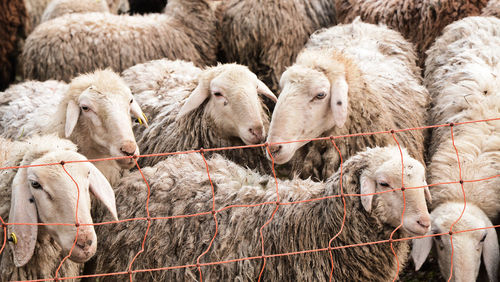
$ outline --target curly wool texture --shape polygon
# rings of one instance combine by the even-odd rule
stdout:
[[[42,16],[41,23],[61,16],[66,14],[75,13],[82,13],[97,12],[108,13],[110,12],[109,8],[107,4],[104,0],[81,0],[77,1],[67,0],[52,0],[46,8]]]
[[[298,65],[327,70],[332,70],[332,61],[345,65],[346,78],[349,89],[348,118],[343,128],[334,127],[320,136],[334,136],[411,128],[423,126],[426,120],[426,110],[430,101],[428,92],[422,85],[412,46],[400,34],[385,27],[355,21],[351,24],[337,26],[321,30],[313,34],[298,59]],[[340,167],[340,156],[330,140],[316,142],[310,142],[298,150],[290,161],[294,172],[299,172],[302,178],[313,177],[317,179],[325,179]],[[336,144],[339,148],[344,160],[367,147],[393,145],[397,144],[391,134],[376,134],[372,135],[335,139]],[[401,145],[407,148],[411,156],[424,164],[424,134],[421,129],[396,133],[395,137]],[[311,53],[321,52],[319,56],[314,55],[310,56]]]
[[[449,25],[428,52],[425,82],[432,96],[431,123],[461,122],[497,118],[500,110],[500,19],[489,17],[470,17]],[[467,180],[480,179],[500,174],[500,120],[472,124],[458,125],[453,128],[454,143],[459,153],[461,165],[461,178]],[[429,167],[429,184],[460,180],[459,170],[456,169],[457,158],[449,128],[434,130],[430,153],[432,157]],[[467,203],[474,204],[481,208],[491,220],[496,218],[500,209],[500,178],[483,181],[463,184],[467,197]],[[446,201],[463,201],[461,184],[437,185],[432,190],[433,208]]]
[[[481,16],[492,16],[499,17],[500,19],[500,1],[496,0],[491,0],[487,3],[489,4],[482,10],[482,12]]]
[[[0,3],[0,30],[0,91],[3,91],[10,83],[14,81],[17,64],[17,58],[20,52],[19,47],[20,41],[26,36],[27,30],[29,27],[27,13],[23,0],[5,0]]]
[[[204,162],[199,154],[171,156],[155,166],[143,169],[152,191],[149,203],[150,217],[209,212],[212,208],[212,194]],[[280,205],[276,214],[263,231],[265,254],[276,254],[327,247],[329,241],[340,229],[344,212],[341,198],[335,198],[292,205]],[[134,270],[196,263],[196,258],[207,249],[215,230],[214,217],[209,213],[202,216],[164,220],[152,220],[145,246],[145,252],[134,261]],[[276,205],[264,205],[251,208],[231,208],[217,214],[218,233],[209,252],[199,261],[203,263],[258,256],[262,254],[259,229],[271,217]],[[239,166],[219,156],[207,160],[215,191],[215,210],[234,204],[252,204],[276,201],[276,184],[273,176],[264,176]],[[334,267],[333,278],[339,281],[388,281],[396,276],[396,261],[388,243],[333,250]],[[96,227],[98,234],[109,234],[99,242],[96,273],[109,273],[125,269],[136,254],[147,224],[144,220]],[[358,243],[386,240],[394,229],[381,220],[388,210],[376,196],[372,213],[368,214],[363,208],[359,197],[346,197],[346,223],[341,233],[332,243],[332,247],[343,246]],[[326,251],[296,255],[268,258],[262,277],[263,281],[327,281],[331,270],[330,254]],[[139,172],[126,175],[115,189],[118,211],[121,218],[145,217],[146,187]],[[339,171],[324,184],[307,180],[279,180],[280,203],[340,194]],[[345,163],[343,174],[343,193],[359,193],[359,175],[370,164],[400,153],[397,147],[390,148],[376,148],[359,154]],[[261,271],[262,260],[255,259],[245,261],[202,267],[203,280],[242,281],[255,280]],[[135,280],[182,281],[200,277],[195,267],[133,274]],[[406,261],[409,248],[408,240],[393,244],[401,267]],[[124,276],[105,276],[103,281],[120,281]],[[398,229],[393,238],[400,238],[407,235]]]
[[[351,23],[356,17],[360,16],[363,21],[376,24],[385,24],[389,27],[402,33],[406,39],[415,44],[419,60],[418,64],[423,67],[425,59],[425,52],[431,45],[435,39],[448,24],[465,17],[479,15],[481,11],[487,4],[488,0],[388,0],[384,1],[372,0],[339,0],[336,4],[339,23]]]
[[[45,80],[52,79],[68,81],[78,74],[92,71],[96,69],[109,67],[119,72],[136,64],[160,58],[183,59],[194,62],[198,66],[214,64],[216,60],[215,19],[214,13],[205,0],[172,0],[168,5],[164,14],[155,14],[143,16],[113,15],[97,13],[77,14],[66,15],[40,25],[27,39],[22,55],[24,63],[23,68],[24,76],[29,79]]]
[[[44,231],[43,227],[40,227],[38,233],[34,254],[28,263],[22,267],[16,267],[13,262],[11,249],[8,245],[0,255],[0,280],[4,281],[41,279],[54,277],[57,269],[60,263],[67,254],[62,253],[61,247]],[[23,161],[29,163],[34,160],[51,151],[62,150],[77,151],[77,146],[67,140],[61,139],[53,135],[49,135],[41,137],[34,137],[24,142],[13,142],[0,138],[0,166],[4,167],[17,166]],[[0,171],[0,215],[5,222],[8,222],[9,216],[11,193],[11,184],[17,171],[13,169]],[[83,265],[66,260],[59,271],[59,277],[71,277],[79,275]],[[1,155],[8,155],[8,159],[1,165]],[[4,229],[0,227],[0,237],[4,238]]]
[[[427,53],[425,77],[424,83],[433,99],[429,118],[431,124],[440,124],[497,117],[493,112],[489,117],[480,111],[475,117],[469,111],[474,108],[500,96],[500,82],[498,78],[500,74],[500,19],[492,17],[468,17],[445,28],[443,35],[439,37]],[[430,146],[429,155],[432,156],[436,150],[437,144],[450,137],[450,128],[435,128],[433,132],[433,141]]]
[[[206,102],[183,118],[177,121],[175,119],[180,109],[184,104],[187,98],[198,84],[198,77],[204,71],[190,62],[174,61],[163,59],[137,65],[124,71],[122,75],[146,115],[150,120],[149,128],[136,124],[134,130],[142,154],[150,154],[182,151],[244,145],[243,141],[239,138],[226,136],[218,131],[214,121],[205,114],[205,108]],[[234,162],[271,174],[270,162],[265,158],[265,151],[261,148],[249,148],[220,151],[218,152]],[[152,166],[166,157],[148,157],[139,159],[139,165],[144,166]],[[269,121],[266,107],[262,103],[264,127],[268,129]]]
[[[279,88],[279,80],[286,67],[291,65],[299,52],[307,41],[310,34],[322,27],[327,27],[336,24],[334,0],[303,0],[299,1],[289,0],[242,0],[222,1],[218,9],[220,20],[220,45],[222,56],[219,60],[226,62],[236,62],[248,66],[265,83],[276,93]]]

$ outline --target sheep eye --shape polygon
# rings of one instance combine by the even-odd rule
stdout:
[[[82,106],[81,109],[85,112],[87,112],[91,109],[87,106]]]
[[[133,99],[131,99],[130,102],[131,105],[133,103]]]
[[[385,187],[389,187],[389,184],[385,182],[380,182],[379,185]]]
[[[42,186],[36,181],[30,181],[30,184],[32,188],[37,189],[42,189]]]
[[[317,94],[315,98],[318,99],[323,99],[327,96],[326,95],[323,91],[322,93]]]
[[[222,94],[219,92],[214,92],[213,95],[217,97],[222,97]]]

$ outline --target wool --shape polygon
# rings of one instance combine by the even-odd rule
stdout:
[[[368,0],[342,0],[336,2],[337,17],[339,23],[349,23],[359,16],[364,21],[375,24],[384,24],[391,28],[400,32],[409,41],[415,44],[418,57],[418,65],[423,67],[425,59],[425,52],[448,24],[465,17],[479,15],[482,8],[486,6],[488,0],[443,0],[438,1],[430,0],[390,0],[386,1]]]
[[[51,79],[68,81],[80,73],[90,72],[100,68],[111,68],[115,71],[120,72],[136,64],[159,58],[182,59],[194,62],[198,66],[210,65],[215,63],[216,42],[215,37],[215,16],[208,3],[204,0],[177,1],[169,2],[164,14],[154,14],[142,16],[114,15],[98,13],[72,14],[63,16],[42,24],[27,38],[22,57],[24,62],[23,67],[23,75],[28,79],[46,80]]]
[[[482,10],[481,16],[491,16],[500,17],[500,1],[496,0],[491,0],[487,3],[489,4]]]
[[[149,211],[151,217],[189,214],[210,211],[212,207],[212,194],[204,162],[199,154],[172,156],[152,167],[143,168],[143,172],[151,188]],[[340,230],[344,210],[341,198],[323,200],[291,205],[280,205],[274,217],[263,230],[265,254],[276,254],[327,247],[330,239]],[[213,216],[209,214],[202,216],[164,220],[152,220],[145,244],[145,250],[134,262],[133,269],[143,269],[196,263],[196,258],[206,249],[214,234],[215,228]],[[251,208],[231,208],[217,214],[218,233],[209,251],[199,262],[203,263],[262,255],[259,229],[271,217],[276,205],[263,205]],[[239,166],[219,156],[206,159],[215,191],[215,210],[233,204],[252,204],[276,201],[276,184],[273,176],[265,176]],[[334,262],[334,280],[387,281],[396,277],[396,261],[388,243],[333,250]],[[96,229],[99,234],[108,234],[100,244],[96,264],[97,268],[88,273],[108,273],[125,270],[139,249],[147,223],[146,221],[132,221],[122,224],[102,225]],[[362,208],[360,197],[346,197],[346,225],[338,237],[331,242],[333,247],[388,239],[395,228],[382,221],[387,210],[380,198],[375,198],[374,209],[370,215]],[[327,281],[332,268],[329,253],[325,251],[267,259],[262,279],[266,281]],[[340,194],[339,180],[342,175],[338,171],[323,184],[309,180],[277,180],[281,203]],[[124,218],[145,217],[146,187],[139,172],[134,172],[125,176],[116,188],[117,204],[120,216]],[[388,151],[400,153],[396,147],[389,148],[376,148],[359,154],[345,163],[342,180],[344,193],[359,193],[359,175],[364,169],[389,157]],[[262,266],[262,259],[244,261],[200,268],[204,280],[253,280],[258,277]],[[182,268],[175,270],[146,272],[133,274],[133,278],[139,280],[178,281],[199,278],[197,268]],[[409,248],[408,241],[393,243],[401,267],[405,264]],[[125,276],[103,276],[103,281],[119,281]],[[407,236],[401,229],[394,233],[394,239]]]

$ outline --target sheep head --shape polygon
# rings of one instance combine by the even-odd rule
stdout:
[[[100,171],[90,162],[66,163],[64,167],[71,177],[67,175],[61,165],[42,166],[25,168],[20,168],[13,179],[12,188],[11,207],[9,217],[9,223],[66,223],[72,225],[46,225],[42,226],[32,225],[8,225],[8,234],[15,234],[17,242],[10,243],[14,256],[14,262],[17,267],[25,265],[32,257],[39,230],[48,233],[61,247],[63,252],[69,253],[76,239],[76,243],[69,259],[81,263],[91,258],[96,252],[97,241],[94,227],[83,224],[93,224],[90,212],[90,191],[103,202],[115,218],[117,218],[114,193],[110,185]],[[20,165],[38,165],[50,163],[58,163],[62,161],[86,161],[85,157],[73,151],[65,150],[59,150],[46,153],[32,161],[30,156],[26,155]],[[76,214],[78,214],[79,232],[74,224]]]
[[[453,234],[453,273],[451,281],[476,281],[479,272],[482,256],[488,275],[490,281],[498,281],[497,275],[499,260],[499,247],[495,228],[489,228]],[[412,257],[415,263],[416,269],[418,271],[426,259],[431,249],[434,241],[436,247],[439,265],[442,275],[446,280],[450,275],[451,268],[452,246],[449,234],[439,236],[422,238],[413,240]],[[462,202],[448,202],[440,205],[432,211],[431,215],[432,221],[432,230],[427,234],[433,234],[448,233],[452,224],[459,218],[462,213],[464,206]],[[467,203],[466,210],[462,217],[453,227],[453,232],[492,226],[492,222],[480,208],[473,204]]]
[[[130,90],[117,74],[109,70],[103,70],[75,78],[71,83],[67,95],[63,100],[59,112],[64,128],[60,135],[70,139],[79,145],[80,151],[87,155],[99,158],[138,155],[139,151],[132,129],[131,114],[137,118],[140,122],[144,121],[147,127],[147,120],[139,106],[132,95]],[[134,164],[133,159],[121,159],[116,162],[124,169],[131,168]]]
[[[247,67],[236,64],[223,64],[205,70],[200,76],[198,85],[186,101],[177,115],[177,119],[183,118],[187,114],[200,106],[204,105],[204,117],[212,120],[220,134],[229,138],[234,137],[240,138],[246,144],[255,144],[264,142],[269,121],[266,112],[258,94],[264,95],[274,101],[278,100],[270,89],[251,72]]]
[[[403,175],[402,173],[401,154],[398,148],[394,146],[379,152],[374,149],[368,149],[367,152],[373,155],[366,161],[368,166],[362,171],[359,178],[361,194],[366,194],[381,193],[376,195],[370,195],[362,196],[360,200],[364,209],[369,213],[394,227],[399,226],[402,222],[402,228],[407,232],[413,235],[422,235],[429,231],[431,223],[427,207],[426,200],[431,200],[429,191],[427,187],[422,188],[427,185],[424,166],[418,161],[409,156],[406,150],[402,150],[404,169]],[[414,189],[404,189],[404,199],[402,190],[391,191],[390,190],[398,189],[402,187],[422,187]]]
[[[267,142],[272,143],[315,138],[336,127],[342,128],[347,121],[348,109],[348,95],[349,89],[348,70],[353,67],[349,62],[337,55],[333,57],[326,52],[318,51],[308,51],[300,54],[295,64],[284,72],[280,82],[281,92],[273,114]],[[270,148],[276,163],[280,164],[288,162],[297,150],[308,141],[283,144],[271,144]]]

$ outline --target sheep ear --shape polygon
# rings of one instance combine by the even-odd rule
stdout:
[[[277,102],[277,98],[273,93],[262,81],[258,80],[257,81],[257,93],[261,95],[263,95],[267,97],[276,103]]]
[[[415,265],[415,271],[418,271],[426,260],[429,254],[432,247],[433,242],[432,237],[423,237],[425,238],[414,239],[412,240],[413,244],[411,254],[413,260]],[[430,233],[425,234],[429,236]]]
[[[430,192],[429,187],[425,187],[424,190],[425,199],[427,200],[428,204],[431,204],[432,202],[432,197]]]
[[[208,85],[207,86],[203,79],[200,79],[200,81],[198,85],[190,95],[179,112],[176,117],[176,120],[178,120],[185,115],[195,109],[199,107],[209,96],[209,92]]]
[[[333,80],[331,86],[331,99],[330,101],[335,125],[340,128],[343,127],[347,119],[348,93],[348,85],[344,76],[343,75],[334,79]]]
[[[131,105],[131,106],[130,110],[131,114],[137,118],[141,124],[144,122],[145,126],[148,127],[148,120],[146,116],[141,109],[139,105],[136,101],[135,99],[134,99]]]
[[[111,213],[114,219],[118,220],[116,207],[115,196],[114,192],[111,186],[106,178],[94,165],[89,163],[90,168],[89,183],[89,188],[96,198],[102,202]]]
[[[376,184],[374,180],[364,174],[363,173],[360,177],[360,193],[363,194],[368,194],[375,193]],[[372,205],[373,195],[369,195],[365,196],[361,196],[361,202],[364,209],[369,213],[371,212]]]
[[[77,123],[79,117],[80,111],[79,107],[74,100],[70,100],[67,107],[66,112],[65,134],[65,138],[69,138],[73,131]]]
[[[27,180],[27,174],[26,169],[21,168],[15,176],[12,184],[11,205],[9,216],[9,223],[38,223],[38,216],[35,203],[29,200],[33,198]],[[32,257],[36,243],[37,237],[37,225],[9,225],[8,230],[8,236],[14,235],[16,240],[10,243],[13,253],[13,257],[15,266],[18,267],[24,266]]]
[[[490,281],[498,281],[498,267],[500,259],[499,248],[496,231],[494,227],[487,229],[487,234],[485,240],[483,244],[483,253],[482,255],[486,270]]]

